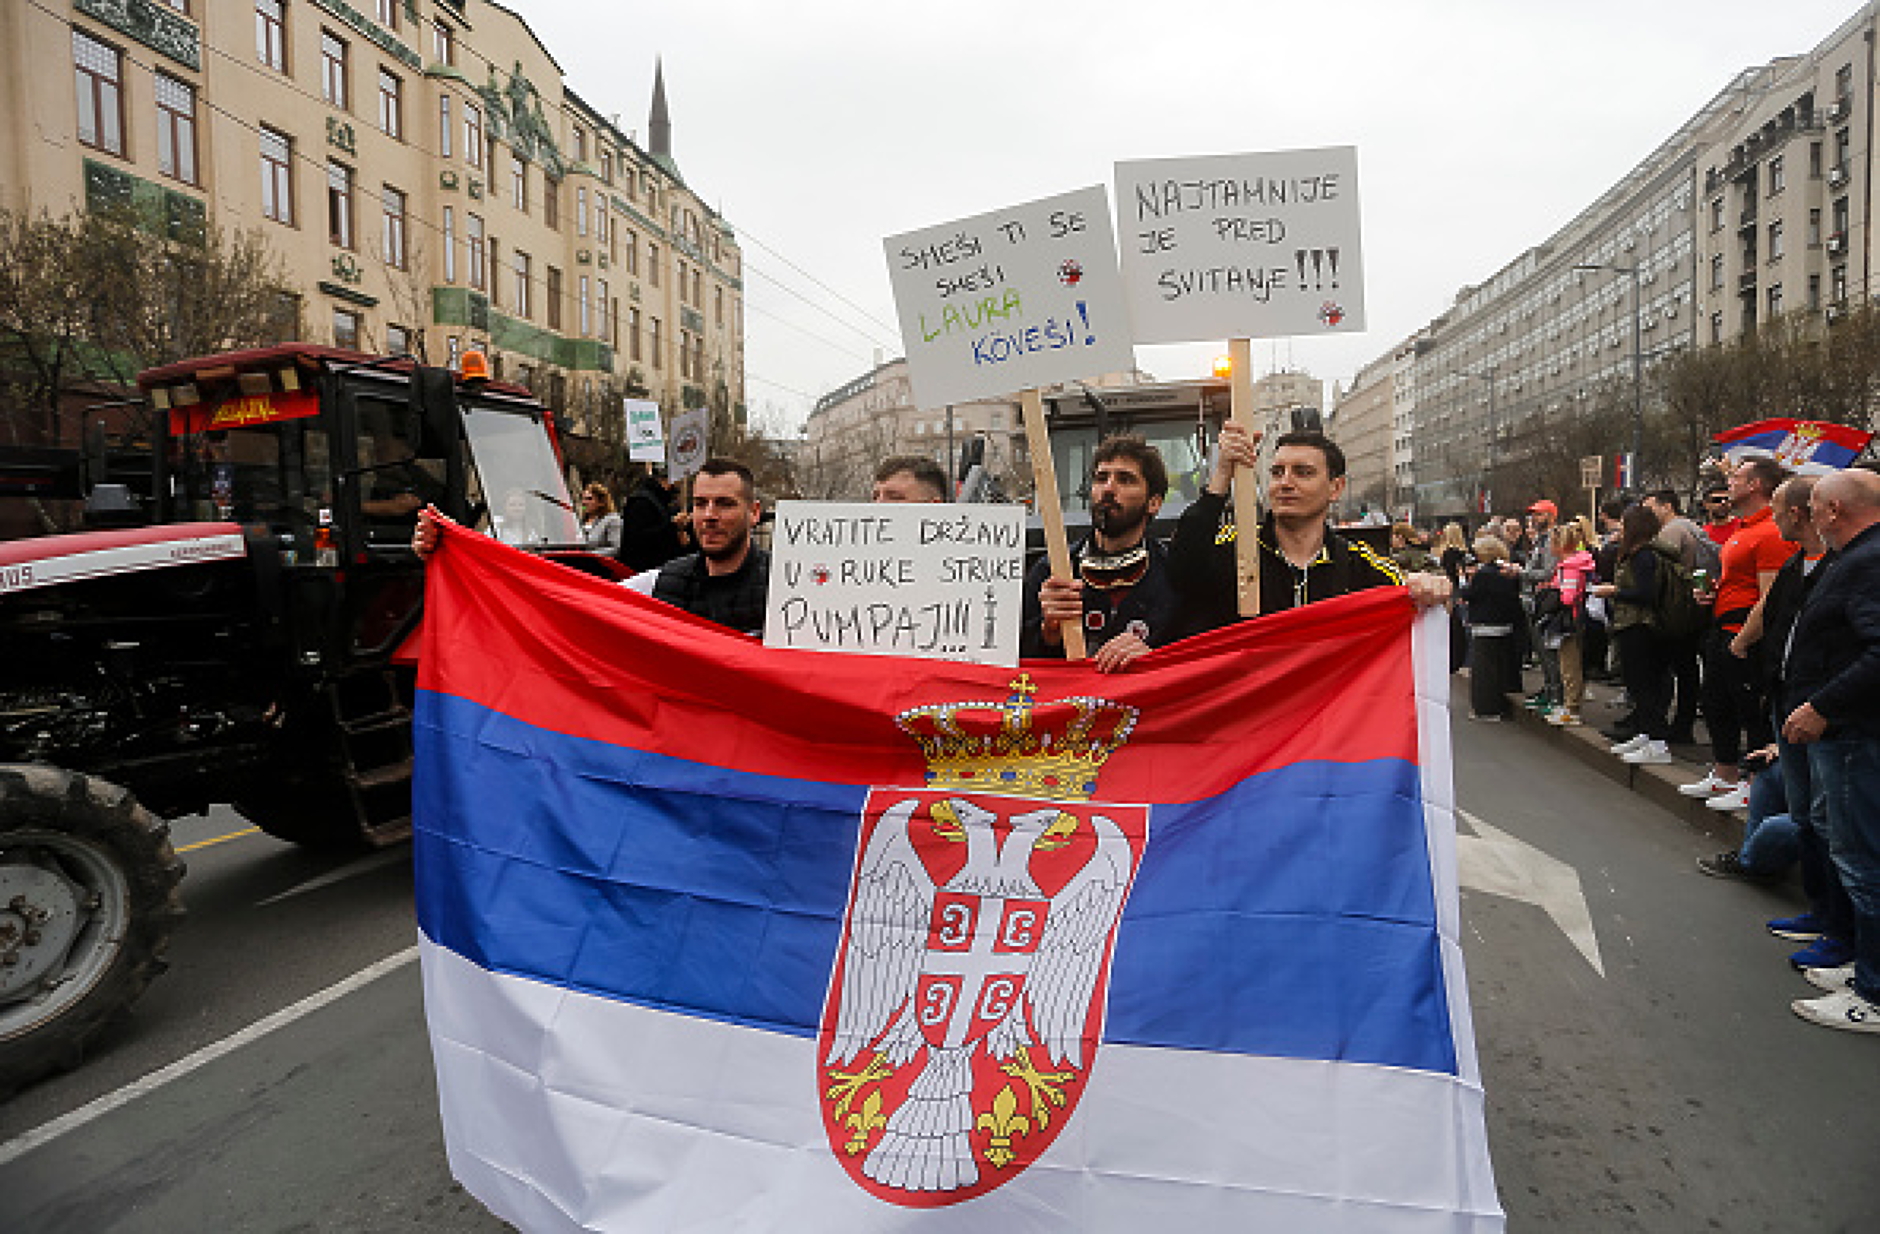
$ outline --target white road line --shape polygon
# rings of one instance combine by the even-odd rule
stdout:
[[[265,907],[298,895],[323,888],[410,858],[409,848],[394,847],[359,859],[339,868],[304,882],[283,892],[258,902],[255,907]]]
[[[89,1123],[315,1011],[414,961],[420,952],[414,945],[264,1018],[177,1061],[0,1145],[0,1166]]]

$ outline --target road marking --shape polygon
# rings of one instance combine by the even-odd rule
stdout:
[[[318,1010],[411,963],[419,956],[416,944],[260,1020],[177,1061],[0,1145],[0,1166],[4,1166],[23,1155],[38,1148]]]
[[[1457,813],[1476,832],[1476,836],[1457,835],[1458,875],[1462,886],[1535,905],[1543,909],[1600,976],[1605,976],[1599,945],[1579,875],[1573,867],[1547,853],[1489,825],[1469,811],[1458,809]]]
[[[261,833],[259,827],[249,827],[242,830],[205,840],[178,847],[174,850],[178,853],[183,853],[193,851],[247,836]]]
[[[410,851],[402,846],[371,854],[325,874],[313,878],[257,903],[257,907],[269,906],[285,899],[329,886],[408,858]]]

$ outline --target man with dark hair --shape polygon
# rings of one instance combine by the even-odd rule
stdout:
[[[1702,780],[1682,787],[1693,795],[1706,790],[1709,804],[1723,810],[1747,808],[1749,784],[1739,773],[1737,762],[1745,735],[1752,750],[1772,742],[1768,708],[1761,692],[1761,670],[1754,651],[1748,661],[1732,655],[1728,647],[1791,553],[1772,518],[1770,497],[1790,474],[1770,458],[1746,459],[1728,472],[1726,490],[1739,526],[1722,548],[1720,574],[1697,597],[1712,608],[1711,626],[1706,634],[1704,652],[1703,712],[1710,738],[1714,766]]]
[[[876,468],[871,500],[878,503],[939,503],[947,500],[948,482],[945,472],[933,459],[925,456],[905,455],[888,457]]]
[[[1051,576],[1048,560],[1037,563],[1026,578],[1019,653],[1025,657],[1054,657],[1063,655],[1063,627],[1080,622],[1096,667],[1103,672],[1117,672],[1140,655],[1180,637],[1178,600],[1168,579],[1166,549],[1147,532],[1167,493],[1167,473],[1159,452],[1138,435],[1113,435],[1100,443],[1093,460],[1090,500],[1092,532],[1071,554],[1078,577],[1066,580]]]
[[[1741,521],[1733,514],[1727,481],[1713,480],[1705,485],[1701,498],[1702,511],[1705,518],[1703,530],[1716,545],[1721,546],[1732,536]]]
[[[741,632],[762,635],[770,561],[768,553],[754,545],[751,537],[761,515],[761,502],[756,498],[754,477],[749,468],[733,459],[708,458],[694,478],[689,527],[699,550],[632,577],[626,585],[693,614]]]
[[[636,571],[653,569],[681,554],[686,547],[679,528],[681,520],[676,488],[650,468],[629,494],[622,507],[622,537],[618,555],[621,561]]]
[[[1679,496],[1669,488],[1647,493],[1641,502],[1658,519],[1660,526],[1659,541],[1676,552],[1680,564],[1688,571],[1704,570],[1704,580],[1713,581],[1720,577],[1720,547],[1690,520],[1681,515]],[[1699,664],[1703,643],[1703,631],[1666,641],[1665,652],[1675,682],[1676,702],[1668,739],[1673,744],[1688,744],[1694,741],[1694,723],[1698,712],[1701,684]]]
[[[1337,444],[1318,431],[1294,431],[1278,436],[1269,469],[1268,516],[1260,523],[1257,536],[1260,588],[1260,616],[1364,589],[1409,583],[1411,598],[1421,607],[1446,602],[1451,591],[1447,577],[1436,573],[1405,576],[1389,561],[1359,542],[1346,540],[1327,526],[1328,511],[1345,490],[1345,457]],[[1220,430],[1215,463],[1205,489],[1183,513],[1169,548],[1171,575],[1182,599],[1186,632],[1199,632],[1238,621],[1235,541],[1240,531],[1226,509],[1236,467],[1257,467],[1260,435],[1230,421]]]

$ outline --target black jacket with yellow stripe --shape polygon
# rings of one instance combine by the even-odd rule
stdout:
[[[1183,512],[1169,546],[1170,573],[1187,615],[1185,633],[1197,633],[1239,620],[1236,598],[1236,527],[1223,496],[1204,491]],[[1277,548],[1270,514],[1260,527],[1260,613],[1264,615],[1369,588],[1401,585],[1405,577],[1398,567],[1360,542],[1345,539],[1327,526],[1324,543],[1316,557],[1303,568],[1294,566]]]

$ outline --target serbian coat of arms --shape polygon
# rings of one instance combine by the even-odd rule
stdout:
[[[872,789],[864,810],[855,874],[816,1049],[822,1113],[831,1148],[854,1181],[879,1199],[910,1207],[938,1207],[974,1198],[1016,1177],[1048,1147],[1071,1117],[1088,1081],[1101,1035],[1115,933],[1147,840],[1148,807],[1092,803],[1099,769],[1135,727],[1135,708],[1081,696],[1037,704],[1028,674],[1003,702],[963,702],[911,708],[895,720],[921,747],[929,768],[922,789]]]

